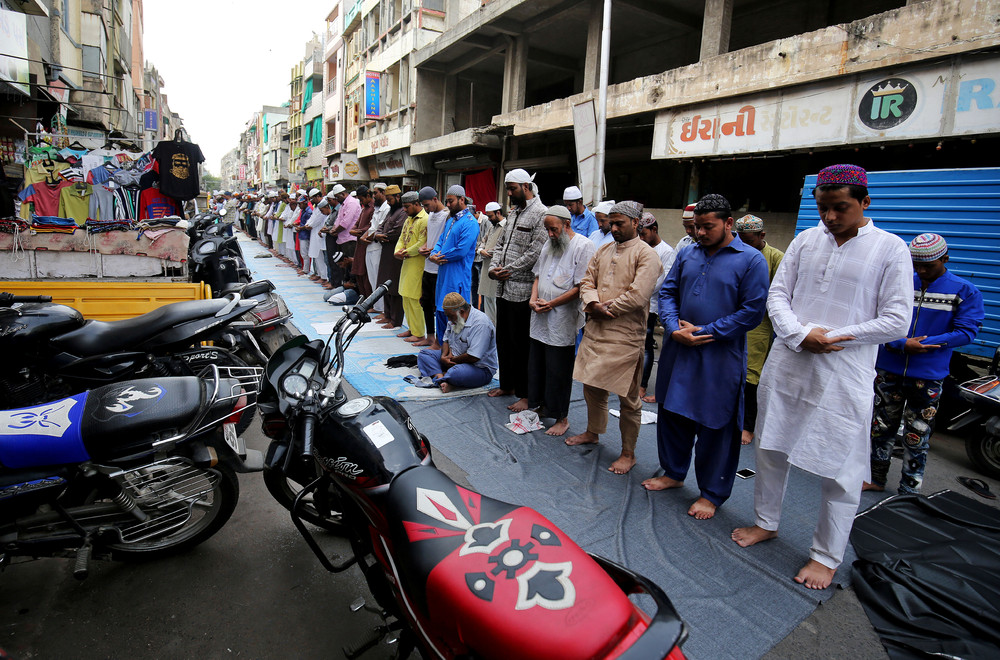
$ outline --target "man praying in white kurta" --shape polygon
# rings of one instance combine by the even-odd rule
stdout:
[[[822,477],[821,508],[807,562],[794,579],[810,589],[828,588],[845,552],[864,481],[869,480],[869,439],[873,400],[871,392],[878,345],[906,336],[912,309],[912,266],[905,241],[876,227],[863,213],[869,205],[866,170],[852,165],[834,165],[820,171],[814,193],[822,224],[801,233],[791,243],[771,285],[767,306],[777,338],[762,371],[758,393],[759,414],[755,430],[760,442],[756,450],[755,525],[733,530],[731,538],[744,548],[777,536],[783,497],[791,464]]]

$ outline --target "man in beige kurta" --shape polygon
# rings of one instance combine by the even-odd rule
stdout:
[[[643,208],[641,204],[627,200],[616,204],[609,213],[613,242],[600,247],[593,258],[580,285],[580,297],[588,318],[576,358],[573,377],[584,385],[584,396],[588,410],[588,431],[566,439],[566,445],[596,444],[608,426],[608,393],[618,394],[620,403],[621,454],[608,469],[617,474],[626,474],[635,464],[635,448],[641,421],[641,400],[639,394],[648,306],[662,268],[658,254],[638,237],[638,224]]]

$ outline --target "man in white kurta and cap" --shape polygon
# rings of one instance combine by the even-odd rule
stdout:
[[[599,248],[614,241],[611,231],[609,215],[611,209],[617,203],[613,200],[606,200],[597,204],[594,209],[594,215],[599,227],[587,237]]]
[[[813,193],[822,223],[801,233],[791,243],[770,287],[767,308],[777,336],[761,374],[758,392],[759,413],[756,428],[759,444],[756,451],[755,525],[734,529],[731,538],[743,548],[776,537],[789,469],[792,465],[822,477],[820,514],[807,561],[794,579],[809,589],[828,588],[843,558],[864,482],[869,479],[869,442],[873,400],[871,391],[878,345],[906,336],[912,311],[912,267],[907,246],[901,239],[878,228],[863,213],[870,203],[865,169],[852,165],[835,165],[821,170]]]

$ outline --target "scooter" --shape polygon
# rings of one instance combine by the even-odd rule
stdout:
[[[251,277],[236,236],[225,235],[224,231],[231,227],[231,223],[219,222],[219,217],[210,213],[201,213],[192,218],[188,233],[190,239],[189,250],[189,277],[191,282],[202,282],[210,286],[215,296],[222,295],[233,287],[249,283]]]
[[[159,378],[121,382],[37,406],[0,411],[0,568],[14,557],[75,557],[74,576],[86,578],[91,558],[138,560],[157,558],[185,551],[212,537],[232,515],[240,495],[236,472],[260,471],[263,461],[259,451],[247,449],[235,431],[235,424],[259,388],[260,368],[220,368],[211,366],[198,377]]]
[[[417,430],[401,404],[387,397],[348,397],[343,390],[344,351],[367,321],[369,309],[387,291],[385,284],[351,308],[336,324],[328,342],[297,337],[280,349],[269,362],[259,401],[265,434],[274,439],[265,459],[265,474],[316,476],[300,488],[287,480],[293,522],[324,567],[335,573],[359,565],[385,624],[343,651],[352,659],[383,640],[398,644],[396,657],[407,657],[415,647],[426,658],[684,658],[680,649],[687,629],[663,591],[647,579],[607,559],[585,552],[549,520],[530,508],[504,503],[458,485],[434,466],[427,438]],[[305,522],[325,514],[323,507],[335,508],[334,520],[351,544],[353,556],[343,560],[329,557]],[[651,616],[632,603],[628,596],[637,592],[650,595],[658,610]],[[351,608],[367,607],[362,600]]]
[[[948,431],[958,431],[971,426],[978,427],[975,431],[966,433],[966,452],[974,467],[982,474],[994,479],[1000,479],[1000,347],[994,354],[987,376],[970,380],[961,384],[958,389],[959,396],[969,404],[970,409],[953,419],[948,427]]]
[[[243,300],[238,293],[224,298],[173,303],[134,318],[113,322],[85,321],[79,311],[65,305],[51,304],[50,296],[14,296],[3,292],[0,296],[0,350],[5,356],[7,369],[0,376],[0,409],[43,403],[80,391],[128,379],[161,376],[195,375],[208,365],[247,367],[246,362],[236,355],[237,345],[230,343],[223,331],[258,305],[256,300]],[[240,426],[240,433],[249,426],[252,415],[248,414]],[[202,341],[215,341],[213,346],[198,346]]]

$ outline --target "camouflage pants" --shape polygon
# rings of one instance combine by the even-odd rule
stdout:
[[[885,487],[894,443],[901,420],[903,424],[903,440],[904,456],[898,493],[902,494],[919,492],[925,468],[930,437],[933,431],[935,419],[940,402],[943,381],[916,379],[878,369],[874,385],[875,398],[871,437],[871,483]]]

